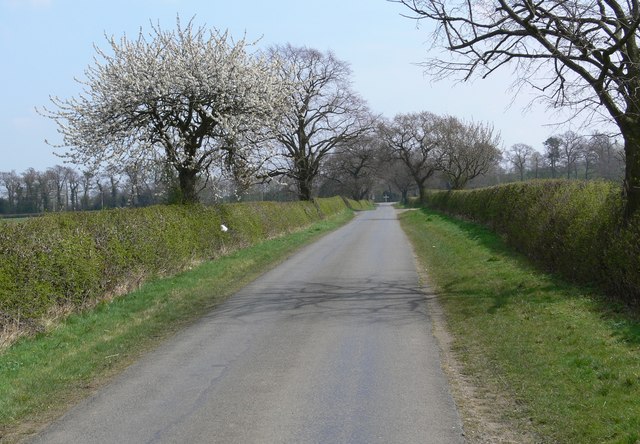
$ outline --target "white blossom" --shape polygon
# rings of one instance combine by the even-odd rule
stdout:
[[[191,20],[183,29],[178,18],[176,30],[167,31],[152,25],[152,30],[147,36],[141,30],[136,39],[108,37],[110,52],[96,48],[97,58],[86,70],[82,93],[70,99],[51,98],[54,109],[44,109],[42,113],[56,121],[62,140],[58,147],[67,149],[63,156],[75,164],[107,164],[124,166],[130,159],[161,158],[178,172],[181,186],[208,169],[212,162],[224,157],[241,158],[248,162],[263,162],[271,153],[255,147],[254,141],[261,140],[277,120],[285,105],[289,87],[275,74],[278,62],[251,50],[254,45],[243,38],[235,42],[228,33],[194,26]]]

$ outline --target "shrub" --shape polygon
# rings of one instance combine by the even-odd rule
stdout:
[[[317,198],[313,200],[318,209],[323,215],[328,216],[338,213],[344,210],[346,206],[345,202],[341,196],[335,196],[337,197],[325,198]]]
[[[14,224],[0,224],[0,325],[17,322],[26,325],[37,325],[39,320],[49,312],[59,306],[80,308],[94,304],[106,295],[115,293],[149,276],[173,274],[196,262],[214,258],[227,252],[300,229],[321,218],[347,210],[345,202],[338,197],[307,202],[290,202],[286,203],[258,202],[212,206],[158,206],[136,209],[120,209],[95,212],[56,213]],[[230,229],[225,232],[221,228],[222,223]]]
[[[343,198],[346,205],[346,206],[353,210],[358,211],[366,210],[374,208],[373,207],[373,202],[368,200],[356,200],[344,197]]]
[[[473,190],[427,192],[426,204],[431,207],[488,225],[496,231],[504,235],[510,244],[549,270],[560,273],[574,281],[600,285],[609,292],[629,302],[640,303],[640,216],[625,224],[621,217],[622,200],[620,187],[609,182],[552,180],[523,182]]]

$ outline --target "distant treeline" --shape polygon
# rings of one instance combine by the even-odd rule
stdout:
[[[95,172],[81,172],[71,167],[58,165],[43,172],[30,168],[22,173],[0,171],[0,215],[33,214],[62,211],[94,210],[124,207],[140,207],[179,201],[177,179],[173,172],[163,164],[151,165],[145,167],[130,165],[117,172],[108,168]],[[424,169],[433,164],[433,149],[421,156],[418,146],[403,146],[403,150],[390,148],[382,135],[360,139],[337,148],[322,165],[312,195],[320,197],[342,195],[357,200],[406,200],[407,196],[418,195],[418,182],[426,189],[448,189],[453,186],[448,175],[437,169],[428,174]],[[624,176],[625,161],[623,149],[611,136],[600,134],[582,135],[569,131],[548,138],[539,149],[525,144],[516,144],[503,151],[500,157],[493,160],[485,173],[467,181],[466,188],[474,188],[525,180],[550,178],[585,179],[601,179],[621,183]],[[242,200],[249,201],[267,200],[274,201],[286,201],[297,200],[299,194],[294,181],[283,182],[284,178],[274,178],[271,182],[247,186],[241,185],[219,171],[207,171],[208,177],[201,177],[197,193],[201,203],[219,203]],[[468,159],[461,158],[467,165],[476,161],[477,153],[470,151]],[[405,119],[417,119],[420,114],[404,116]]]
[[[141,207],[172,202],[173,184],[174,180],[161,171],[138,170],[121,173],[102,171],[98,173],[80,172],[69,166],[58,165],[41,172],[31,168],[21,173],[12,172],[0,172],[0,214],[6,217],[12,215],[29,215],[49,212],[93,210],[128,207]],[[201,201],[207,203],[239,200],[234,184],[221,180],[210,180],[202,182]],[[266,200],[285,201],[294,199],[295,195],[279,184],[257,185],[243,195],[250,200]]]

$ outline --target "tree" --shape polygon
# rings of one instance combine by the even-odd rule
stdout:
[[[447,178],[452,189],[463,189],[470,180],[485,174],[500,161],[502,154],[498,147],[500,140],[499,135],[495,134],[492,125],[480,123],[465,123],[451,116],[441,120],[438,126],[438,136],[441,152],[437,161],[437,169],[443,172]]]
[[[380,131],[384,140],[388,147],[392,157],[403,162],[410,175],[419,191],[420,200],[424,201],[425,193],[424,189],[426,182],[438,169],[440,165],[441,147],[442,140],[439,136],[438,130],[442,119],[438,116],[432,113],[424,111],[419,113],[397,114],[392,122],[382,125]]]
[[[80,186],[82,190],[82,195],[80,203],[81,203],[81,209],[85,210],[89,209],[89,195],[91,191],[94,177],[94,173],[90,171],[84,171],[80,178]]]
[[[527,161],[532,156],[534,151],[532,147],[526,144],[519,143],[512,145],[507,154],[508,159],[514,166],[517,170],[520,176],[520,180],[523,181],[526,169]]]
[[[19,200],[19,191],[22,186],[21,182],[20,177],[14,170],[10,172],[4,172],[0,173],[0,181],[6,190],[7,202],[7,212],[12,213],[16,213]]]
[[[583,162],[585,171],[584,175],[584,179],[586,180],[590,179],[591,175],[593,172],[594,166],[596,166],[598,161],[598,153],[596,149],[596,146],[591,140],[580,144],[579,149],[579,155]]]
[[[68,168],[67,175],[67,182],[69,187],[70,197],[70,209],[75,211],[80,209],[79,196],[79,191],[81,177],[79,173],[72,168]]]
[[[22,174],[22,181],[24,185],[24,193],[19,200],[18,213],[34,213],[42,211],[41,205],[42,197],[40,186],[40,178],[41,174],[33,168],[29,168],[24,172]]]
[[[544,166],[544,157],[538,151],[534,151],[530,157],[529,163],[530,169],[533,172],[535,180],[539,178],[540,168]]]
[[[560,147],[562,143],[561,139],[557,137],[550,137],[544,141],[543,144],[545,148],[545,156],[549,162],[551,169],[552,177],[555,178],[557,165],[561,157]]]
[[[477,76],[485,77],[502,67],[511,66],[516,74],[515,86],[530,85],[541,92],[541,97],[553,106],[568,106],[580,111],[586,110],[607,115],[618,127],[623,137],[626,162],[624,189],[627,217],[636,212],[640,207],[640,3],[636,0],[486,0],[482,1],[460,0],[455,1],[433,0],[393,0],[408,7],[418,19],[430,19],[436,22],[434,45],[442,44],[455,56],[447,60],[430,60],[427,65],[433,74],[441,78],[452,72],[459,73],[464,80]]]
[[[227,34],[195,27],[191,21],[183,29],[178,18],[177,28],[170,32],[153,25],[148,37],[140,33],[136,40],[108,38],[112,55],[96,48],[99,58],[85,72],[84,91],[76,98],[67,99],[51,98],[55,110],[44,109],[43,113],[55,121],[63,138],[62,147],[70,148],[64,155],[76,164],[91,166],[100,163],[121,166],[140,159],[161,159],[177,172],[183,202],[197,201],[196,181],[216,158],[227,156],[232,159],[239,157],[237,140],[249,135],[254,138],[279,115],[287,89],[274,73],[276,63],[248,52],[251,45],[244,40],[234,41]]]
[[[621,155],[621,149],[610,136],[600,133],[593,133],[587,143],[590,152],[592,152],[595,160],[595,168],[599,177],[610,180],[618,180],[624,175],[623,166],[624,161]]]
[[[409,194],[416,189],[416,183],[405,163],[397,159],[390,158],[388,162],[387,168],[385,168],[381,176],[400,193],[402,203],[407,205]]]
[[[55,191],[55,204],[53,209],[56,211],[60,211],[66,209],[68,204],[68,192],[63,197],[63,192],[68,185],[69,176],[73,170],[71,168],[59,165],[53,167],[48,169],[46,173]]]
[[[564,133],[559,135],[561,156],[564,160],[566,168],[566,173],[567,179],[571,178],[571,172],[574,171],[576,178],[577,176],[577,161],[581,153],[583,144],[582,140],[582,136],[572,131],[567,131]]]
[[[371,116],[364,101],[351,90],[350,83],[351,70],[346,63],[336,58],[331,52],[325,53],[309,48],[286,45],[272,48],[271,53],[284,61],[280,66],[280,72],[283,81],[293,83],[294,87],[290,94],[287,109],[276,132],[275,138],[283,148],[282,154],[288,163],[284,169],[272,174],[282,174],[294,180],[296,184],[298,195],[301,200],[311,200],[314,181],[319,173],[322,162],[336,146],[348,143],[369,132],[373,125]]]
[[[330,180],[340,184],[340,191],[356,200],[361,200],[368,197],[375,183],[380,160],[381,148],[379,139],[373,136],[361,137],[343,145],[339,145],[327,161],[324,174]]]

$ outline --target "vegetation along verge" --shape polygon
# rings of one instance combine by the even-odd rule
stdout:
[[[349,209],[344,199],[336,197],[305,202],[256,202],[207,206],[157,206],[135,209],[123,209],[94,212],[75,212],[48,214],[40,218],[25,220],[18,224],[0,224],[0,334],[5,342],[11,342],[15,336],[27,332],[44,331],[51,321],[137,287],[145,279],[155,276],[168,276],[202,262],[259,242],[301,229],[316,221]]]
[[[625,309],[605,302],[590,290],[573,285],[533,267],[525,257],[506,246],[501,237],[482,226],[470,222],[457,220],[428,209],[402,213],[401,222],[411,240],[443,307],[448,326],[453,336],[453,353],[461,361],[467,376],[488,393],[497,389],[511,399],[513,408],[493,413],[536,434],[535,442],[560,442],[637,443],[640,439],[640,323]]]
[[[189,322],[197,318],[301,246],[348,221],[354,214],[343,207],[342,211],[285,236],[259,242],[198,266],[174,276],[151,280],[126,296],[99,303],[93,309],[70,315],[55,326],[34,336],[22,338],[0,353],[0,441],[13,441],[31,433],[43,424],[59,415],[66,406],[87,395],[142,354]],[[241,205],[242,210],[247,210],[251,205]]]
[[[472,190],[426,192],[425,203],[430,207],[485,224],[502,235],[508,243],[549,271],[560,273],[570,280],[591,285],[598,285],[610,295],[631,305],[640,304],[640,213],[624,220],[621,186],[610,182],[599,181],[539,180]]]

